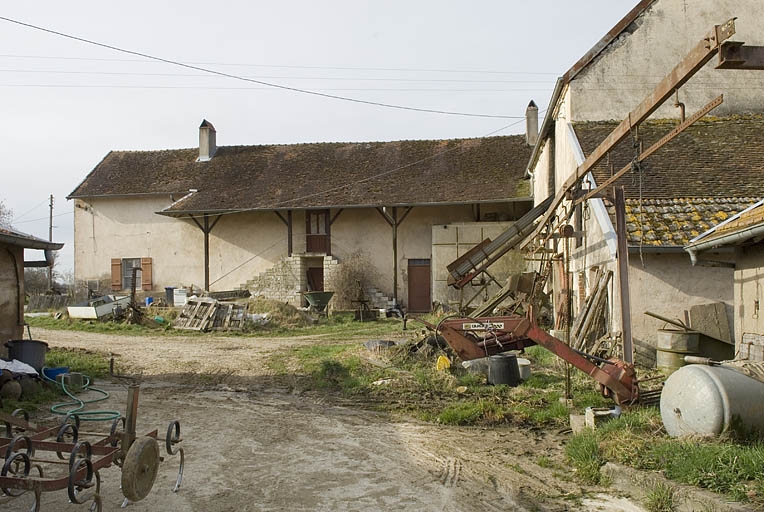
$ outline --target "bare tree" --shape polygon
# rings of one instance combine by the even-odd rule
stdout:
[[[0,226],[6,227],[10,227],[13,216],[12,210],[8,207],[6,205],[4,201],[0,200]]]

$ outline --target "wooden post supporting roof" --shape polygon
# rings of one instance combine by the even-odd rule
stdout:
[[[194,215],[188,215],[202,231],[204,234],[204,290],[209,292],[209,234],[222,217],[222,215],[218,215],[210,226],[209,218],[210,214],[204,213],[201,224]]]
[[[408,215],[412,211],[413,207],[408,207],[402,217],[398,220],[398,214],[397,207],[392,207],[392,216],[388,214],[384,208],[377,207],[376,209],[380,214],[392,228],[393,271],[393,298],[396,306],[399,306],[398,297],[398,228]]]

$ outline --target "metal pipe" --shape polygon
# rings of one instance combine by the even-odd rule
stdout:
[[[715,248],[719,246],[732,244],[736,242],[742,241],[762,235],[764,235],[764,224],[751,227],[744,230],[714,238],[703,242],[699,242],[686,247],[685,250],[689,253],[693,267],[698,263],[698,252]]]

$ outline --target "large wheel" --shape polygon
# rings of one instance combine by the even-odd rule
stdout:
[[[143,437],[135,440],[127,452],[122,466],[121,483],[123,495],[132,502],[140,501],[150,493],[157,475],[160,460],[159,447],[156,439],[149,437]]]

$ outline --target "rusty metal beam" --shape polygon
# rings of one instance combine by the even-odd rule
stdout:
[[[707,104],[692,116],[684,121],[638,156],[637,160],[640,162],[644,160],[677,136],[709,112],[718,106],[723,102],[723,94],[719,96]],[[575,201],[575,204],[579,204],[591,198],[613,183],[631,169],[633,164],[629,163],[616,173],[604,182],[588,192],[583,196]]]
[[[764,70],[764,46],[745,46],[743,42],[733,42],[729,41],[722,44],[719,53],[719,62],[715,69],[757,70]]]
[[[605,157],[608,152],[627,137],[633,129],[655,112],[675,91],[685,83],[699,70],[716,55],[722,42],[726,40],[735,33],[734,17],[721,25],[717,25],[702,39],[695,46],[672,70],[638,106],[620,123],[559,188],[549,209],[543,216],[537,226],[524,240],[521,247],[527,247],[538,235],[542,231],[569,190],[574,186],[596,165]]]

